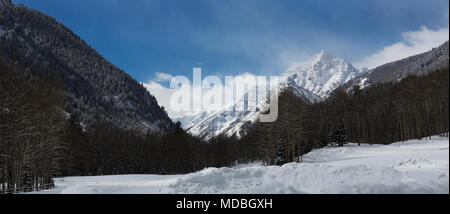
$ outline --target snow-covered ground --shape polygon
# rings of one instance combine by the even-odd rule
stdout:
[[[69,177],[55,179],[56,188],[38,193],[199,193],[444,193],[449,194],[449,138],[434,137],[430,140],[413,140],[403,143],[396,143],[389,145],[366,145],[348,144],[343,147],[329,147],[316,150],[304,156],[302,163],[290,163],[283,166],[270,166],[266,167],[259,164],[240,165],[232,168],[208,168],[199,172],[183,175],[126,175],[82,177]]]

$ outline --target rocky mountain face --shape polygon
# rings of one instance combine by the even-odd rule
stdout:
[[[353,87],[353,86],[358,85],[362,88],[372,84],[377,83],[396,82],[410,75],[425,75],[432,71],[434,71],[449,65],[449,40],[447,42],[436,48],[424,53],[413,56],[400,60],[382,65],[365,73],[350,81],[342,86],[347,91]]]
[[[240,110],[247,101],[247,100],[243,98],[236,103],[220,110],[213,112],[203,112],[199,114],[191,120],[183,125],[183,128],[193,135],[200,137],[206,140],[211,138],[220,134],[225,134],[229,136],[235,135],[239,137],[245,134],[242,128],[248,125],[257,120],[260,113],[259,105],[257,106],[251,106],[245,111]],[[185,116],[181,119],[186,121]]]
[[[309,102],[317,102],[328,97],[333,90],[350,80],[360,75],[361,71],[353,66],[345,60],[337,58],[325,51],[321,52],[305,62],[294,64],[280,75],[278,85],[271,89],[271,93],[277,93],[290,87],[295,94]],[[266,108],[266,102],[261,102],[256,105],[248,106],[247,111],[236,111],[236,109],[243,109],[242,106],[248,103],[248,97],[253,97],[248,95],[243,97],[237,103],[220,110],[213,112],[203,112],[195,116],[190,115],[184,118],[180,118],[185,129],[190,133],[201,137],[207,139],[218,134],[235,135],[239,137],[243,135],[245,131],[244,127],[256,121],[260,114],[261,110]]]
[[[53,76],[61,80],[68,98],[67,113],[76,116],[81,124],[88,124],[96,120],[100,117],[122,128],[131,129],[160,131],[170,128],[173,124],[164,109],[159,106],[155,98],[139,83],[129,75],[105,59],[72,31],[51,17],[21,5],[15,5],[9,0],[0,0],[0,59],[6,63],[12,65],[19,62],[25,65],[32,78],[38,78],[46,76]]]
[[[308,97],[312,101],[317,101],[317,98],[322,99],[327,98],[332,91],[342,84],[343,84],[359,75],[361,71],[353,66],[346,60],[334,57],[334,56],[326,51],[321,51],[320,53],[305,62],[299,63],[295,63],[280,76],[280,88],[291,87],[304,89],[316,95],[316,97]]]

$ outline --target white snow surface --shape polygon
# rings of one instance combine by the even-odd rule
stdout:
[[[314,194],[323,193],[342,193],[346,194],[373,193],[428,193],[449,194],[449,137],[436,137],[430,139],[414,140],[386,145],[367,145],[347,144],[343,147],[327,147],[313,151],[303,156],[302,163],[291,163],[280,166],[264,166],[259,163],[220,168],[207,168],[199,172],[182,175],[124,175],[80,177],[68,177],[55,179],[56,189],[38,192],[39,193],[61,193],[65,194],[90,193],[150,193],[189,193],[211,193],[215,194],[230,193],[241,193],[245,194],[256,193],[310,193]]]

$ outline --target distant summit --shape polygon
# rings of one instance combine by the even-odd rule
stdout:
[[[328,97],[331,92],[339,86],[359,75],[361,71],[354,67],[347,61],[335,57],[327,51],[322,50],[321,52],[305,62],[295,63],[288,69],[282,73],[279,79],[279,83],[276,87],[271,89],[272,93],[276,93],[289,88],[298,96],[303,98],[309,102],[317,102]],[[211,112],[200,112],[197,116],[189,115],[178,119],[184,122],[183,127],[190,133],[206,139],[221,134],[241,136],[246,133],[242,133],[244,127],[256,121],[264,107],[265,103],[262,103],[246,112],[238,111],[234,111],[234,109],[241,109],[243,105],[247,102],[246,97],[242,97],[237,103],[217,111]]]
[[[305,62],[299,63],[295,63],[280,76],[280,87],[291,87],[304,89],[318,96],[310,99],[313,101],[318,98],[323,99],[329,96],[330,93],[339,86],[354,78],[362,72],[355,68],[352,64],[345,60],[336,57],[324,50],[322,51]]]

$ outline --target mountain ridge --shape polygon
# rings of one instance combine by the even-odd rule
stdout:
[[[445,42],[445,43],[426,52],[408,57],[403,59],[384,64],[377,67],[353,79],[340,87],[347,91],[356,85],[358,85],[363,88],[371,84],[377,83],[396,82],[410,75],[425,75],[432,71],[448,66],[449,62],[449,41]]]
[[[323,50],[305,62],[295,63],[287,69],[280,75],[278,85],[271,89],[271,93],[278,93],[289,88],[299,97],[303,98],[308,102],[318,102],[324,99],[336,88],[347,81],[357,76],[361,71],[352,66],[348,61],[336,57],[324,50]],[[224,108],[218,111],[207,113],[203,112],[195,117],[190,116],[178,118],[183,121],[190,119],[193,121],[182,125],[190,133],[205,139],[209,139],[220,134],[225,134],[229,136],[234,135],[240,137],[246,133],[242,128],[253,123],[258,119],[262,109],[267,107],[266,102],[261,102],[251,108],[247,111],[236,111],[233,109],[239,109],[246,102],[245,98],[241,98],[236,104]]]
[[[103,119],[123,128],[130,129],[160,131],[170,128],[173,124],[164,109],[159,106],[155,98],[140,84],[128,74],[107,60],[71,30],[52,17],[22,5],[16,5],[8,0],[2,0],[0,6],[0,59],[13,65],[19,58],[27,67],[31,75],[38,77],[44,75],[53,75],[59,77],[64,84],[69,102],[67,111],[78,118],[81,124],[89,124],[97,120],[93,118],[99,115]],[[40,73],[36,73],[39,69]]]

